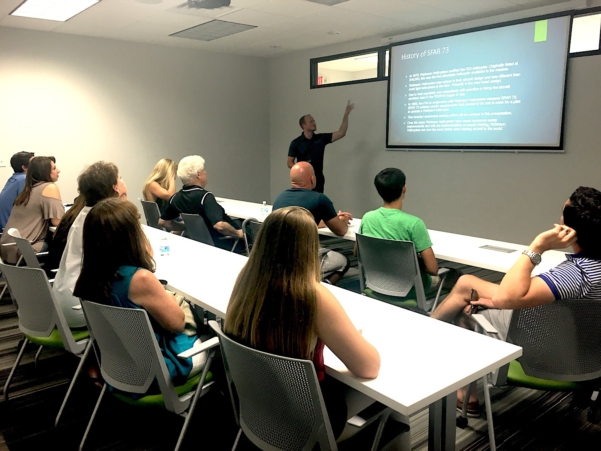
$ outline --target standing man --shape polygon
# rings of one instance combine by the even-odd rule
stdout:
[[[28,152],[23,151],[15,153],[11,158],[10,163],[14,173],[7,181],[0,195],[0,231],[4,228],[11,213],[14,201],[24,188],[27,169],[30,161],[34,156],[34,152]]]
[[[317,130],[315,119],[309,114],[302,116],[298,122],[303,131],[301,135],[292,141],[289,148],[287,163],[288,168],[292,168],[295,162],[301,162],[305,161],[311,164],[314,170],[317,183],[313,190],[320,193],[324,192],[325,179],[323,173],[323,163],[325,146],[338,140],[345,136],[348,128],[348,117],[350,113],[354,108],[354,104],[349,100],[345,109],[342,123],[338,131],[331,133],[326,133],[318,134],[314,132]]]

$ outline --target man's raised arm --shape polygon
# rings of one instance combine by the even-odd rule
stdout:
[[[344,113],[342,123],[338,131],[334,132],[332,135],[332,143],[344,137],[348,129],[348,117],[350,113],[354,108],[354,104],[349,100],[347,103]]]

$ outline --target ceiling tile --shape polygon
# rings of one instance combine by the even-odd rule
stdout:
[[[7,15],[0,20],[0,26],[3,26],[35,30],[44,31],[51,31],[59,26],[64,23],[64,22],[27,18]]]
[[[220,17],[220,20],[257,26],[268,26],[283,21],[288,20],[288,18],[284,16],[248,9],[243,9]]]
[[[318,14],[329,6],[326,6],[314,3],[304,0],[269,0],[250,7],[251,10],[266,12],[291,17],[300,17],[305,15]]]

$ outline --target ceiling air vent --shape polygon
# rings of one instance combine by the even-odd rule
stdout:
[[[211,41],[245,31],[256,28],[256,26],[235,23],[218,20],[213,20],[185,30],[175,33],[169,36],[198,40],[201,41]]]

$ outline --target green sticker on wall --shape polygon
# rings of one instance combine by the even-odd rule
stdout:
[[[535,21],[534,42],[544,42],[547,40],[548,20]]]

